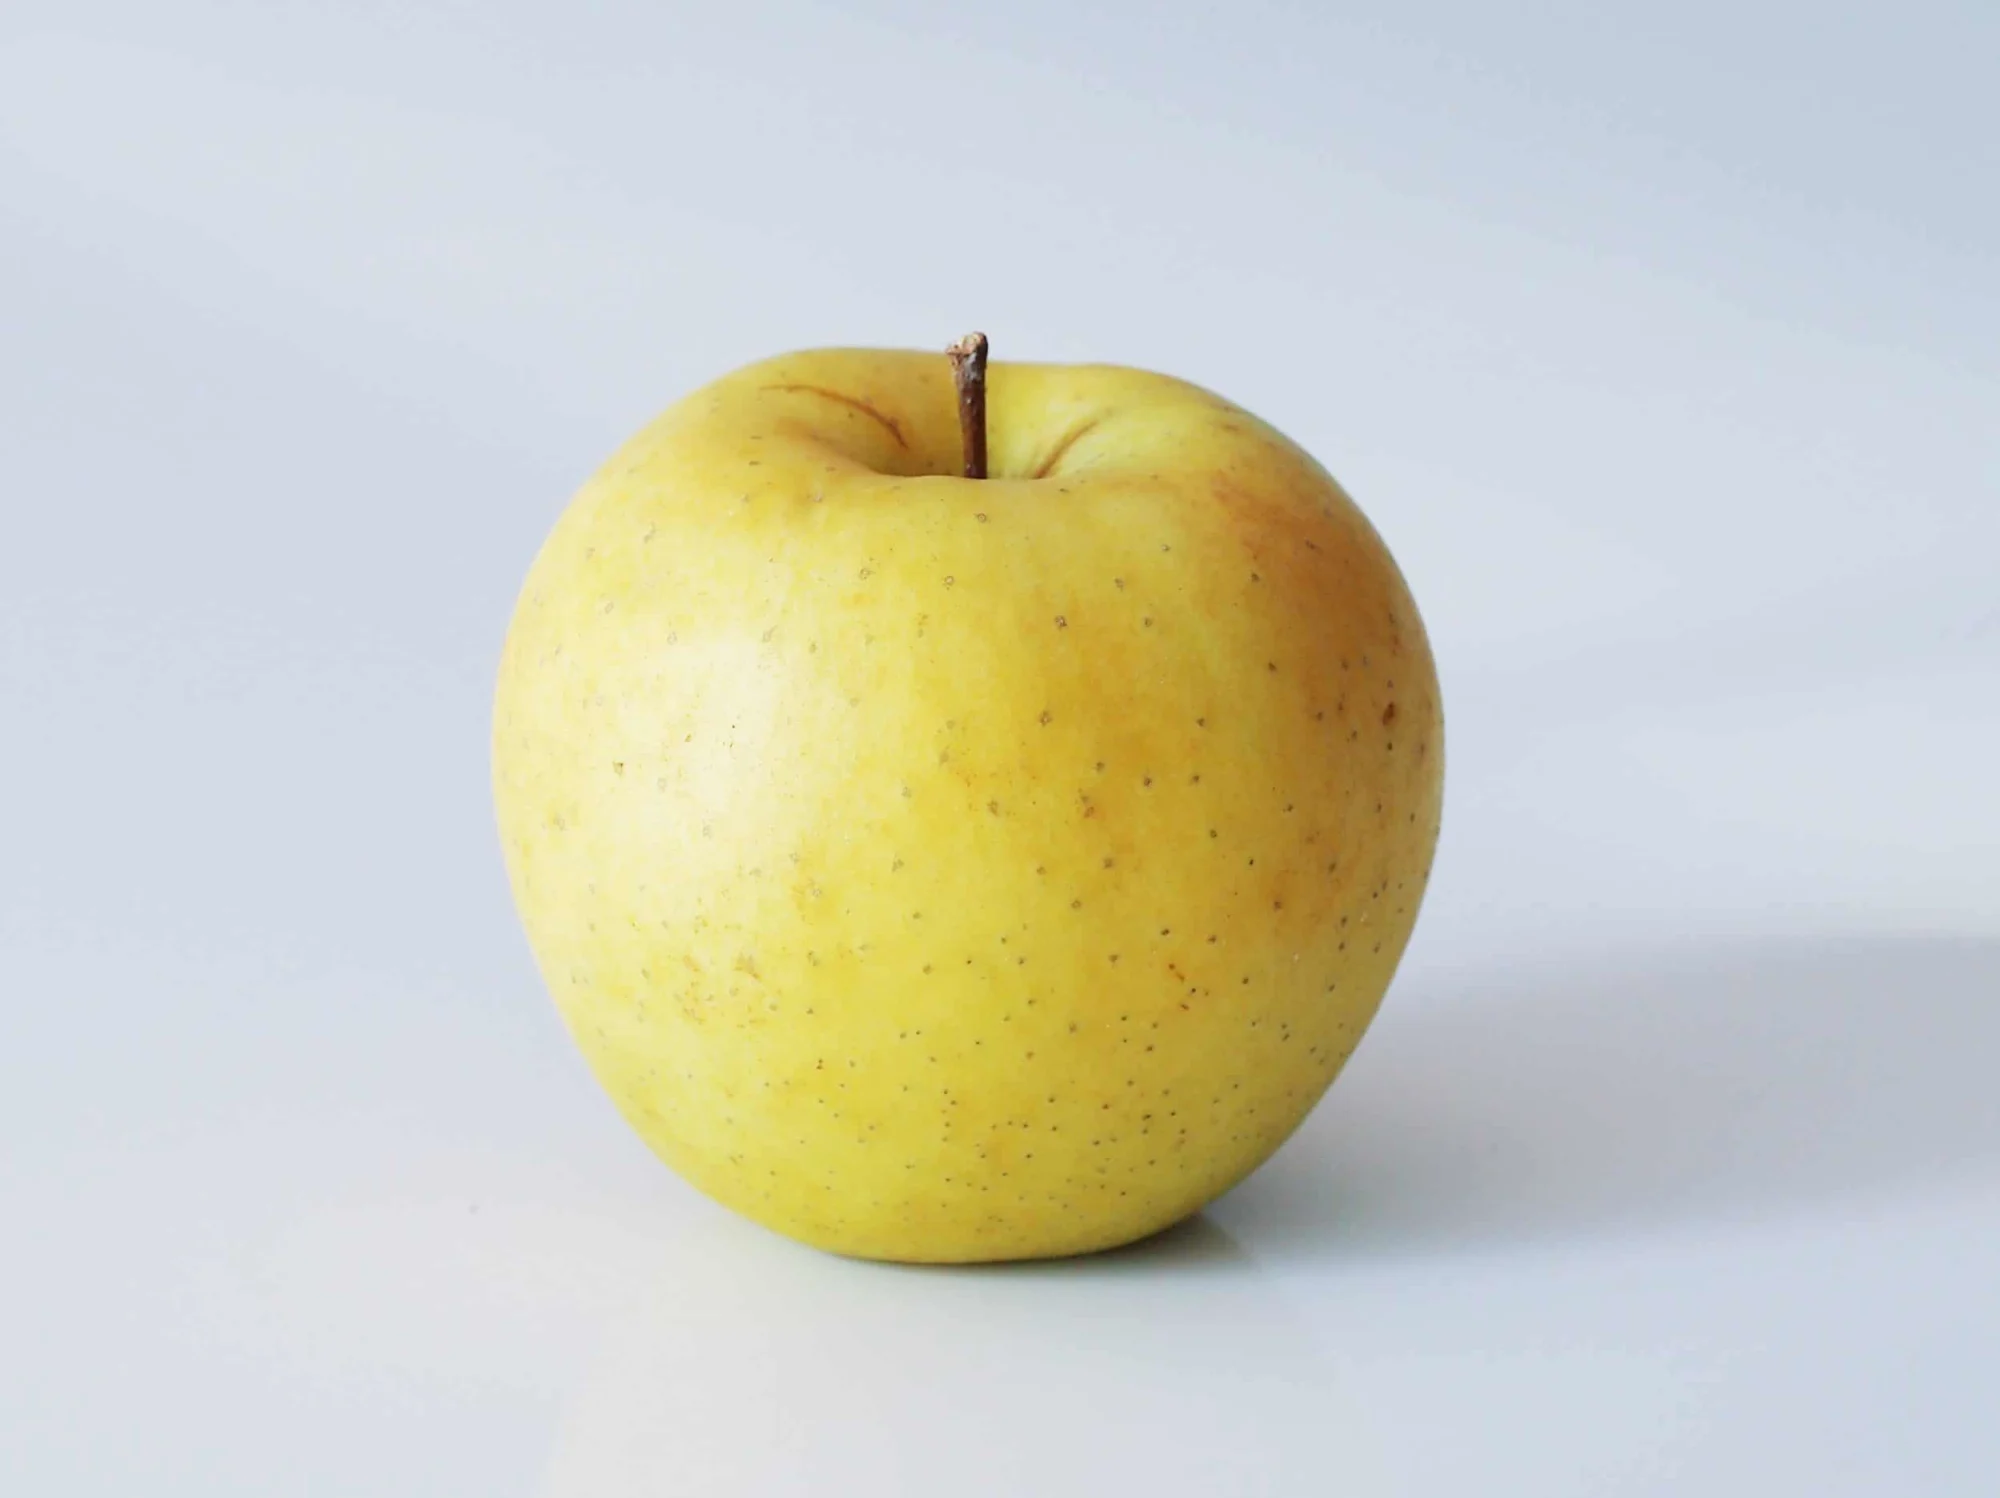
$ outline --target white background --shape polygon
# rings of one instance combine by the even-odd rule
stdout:
[[[133,3],[8,1],[0,30],[0,1484],[20,1495],[1451,1494],[1992,1494],[2000,1487],[2000,385],[2000,11],[1987,4],[1170,5]],[[938,347],[975,325],[1008,357],[1112,359],[1190,376],[1277,422],[1343,478],[1396,550],[1433,629],[1451,725],[1447,828],[1432,896],[1385,1014],[1330,1099],[1272,1165],[1194,1224],[1140,1250],[1077,1264],[943,1273],[854,1265],[801,1251],[714,1209],[649,1159],[593,1088],[543,996],[509,906],[486,802],[486,713],[499,640],[525,565],[573,488],[629,431],[686,390],[755,356],[826,342]]]

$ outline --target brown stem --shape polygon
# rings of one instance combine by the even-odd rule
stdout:
[[[952,367],[957,394],[964,459],[964,477],[971,479],[987,479],[986,382],[988,339],[983,333],[973,332],[945,350]]]

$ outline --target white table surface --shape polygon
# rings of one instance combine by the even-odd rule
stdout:
[[[2000,331],[1992,162],[1994,25],[1974,7],[1852,17],[1698,5],[1634,30],[1576,14],[1236,11],[868,8],[28,6],[0,19],[0,1492],[25,1495],[1461,1495],[2000,1493]],[[1432,897],[1380,1022],[1329,1099],[1271,1165],[1195,1222],[1137,1250],[1062,1265],[919,1272],[822,1258],[727,1216],[655,1165],[595,1091],[542,994],[509,907],[486,803],[485,714],[499,635],[525,562],[575,483],[642,418],[700,381],[759,354],[823,341],[941,345],[969,324],[1021,356],[1110,358],[1183,372],[1272,417],[1341,474],[1395,547],[1432,624],[1450,715],[1448,823]]]

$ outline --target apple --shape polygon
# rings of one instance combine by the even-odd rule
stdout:
[[[633,1129],[675,1170],[718,1201],[807,1244],[870,1259],[951,1262],[1071,1255],[1139,1240],[1193,1213],[1255,1169],[1293,1132],[1338,1073],[1376,1011],[1411,932],[1434,854],[1442,797],[1442,719],[1434,662],[1414,601],[1381,539],[1333,478],[1281,433],[1211,392],[1159,374],[1108,366],[983,363],[983,339],[952,353],[821,349],[756,363],[689,395],[629,441],[575,497],[531,567],[504,646],[494,721],[492,780],[509,878],[541,972],[588,1063]]]

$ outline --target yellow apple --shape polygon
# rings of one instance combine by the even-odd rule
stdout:
[[[504,649],[494,723],[493,785],[511,883],[540,968],[576,1041],[623,1116],[669,1165],[717,1200],[793,1238],[844,1254],[913,1262],[1071,1255],[1136,1240],[1189,1215],[1248,1174],[1296,1128],[1338,1072],[1375,1012],[1411,932],[1436,846],[1442,791],[1442,723],[1434,662],[1412,597],[1377,533],[1323,468],[1269,425],[1192,384],[1127,368],[994,363],[989,376],[990,478],[965,478],[951,366],[940,354],[835,349],[781,356],[691,394],[630,441],[576,496],[530,570]]]

